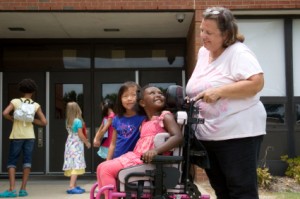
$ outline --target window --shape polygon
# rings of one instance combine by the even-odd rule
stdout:
[[[30,43],[28,44],[18,44],[22,46],[7,46],[3,47],[3,65],[6,70],[21,70],[26,71],[30,70],[41,71],[48,71],[70,69],[87,69],[91,68],[91,58],[90,47],[83,45],[61,45],[39,44],[34,44]]]
[[[300,104],[296,104],[296,122],[297,126],[300,126]]]
[[[300,50],[300,36],[299,38],[300,32],[300,19],[294,19],[293,22],[293,72],[294,78],[293,76],[294,84],[294,95],[300,97],[300,55],[299,57]]]
[[[286,96],[285,66],[284,47],[284,25],[282,19],[239,19],[238,22],[239,30],[245,37],[245,43],[255,54],[264,72],[265,85],[261,93],[262,96]],[[299,30],[297,34],[300,34]],[[300,92],[300,86],[299,88],[299,94]]]
[[[55,87],[55,118],[58,119],[65,119],[65,114],[66,104],[71,101],[77,102],[83,112],[84,111],[83,102],[83,85],[81,84],[56,84]]]
[[[115,103],[116,103],[118,93],[119,89],[122,85],[122,83],[108,83],[106,84],[102,84],[102,98],[105,99],[109,99]]]
[[[264,104],[267,114],[267,123],[269,124],[284,123],[285,117],[285,108],[283,104]]]
[[[127,44],[121,45],[111,45],[97,45],[95,55],[95,68],[158,68],[163,67],[182,68],[184,65],[184,44],[135,44],[131,45]]]

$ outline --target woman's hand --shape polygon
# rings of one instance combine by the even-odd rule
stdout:
[[[219,93],[219,88],[210,88],[198,94],[196,97],[192,98],[193,101],[197,101],[201,99],[202,99],[203,102],[210,103],[214,103],[221,98],[220,94]]]
[[[223,98],[237,99],[241,99],[254,96],[255,95],[262,90],[264,83],[264,77],[262,73],[258,74],[253,75],[247,79],[246,80],[242,80],[215,88],[209,88],[206,90],[199,93],[198,95],[191,99],[192,100],[197,101],[201,99],[202,99],[203,102],[209,103],[213,103],[217,101],[218,99]]]

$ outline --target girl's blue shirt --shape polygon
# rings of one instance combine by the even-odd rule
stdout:
[[[136,143],[140,136],[140,126],[142,122],[146,119],[146,116],[140,115],[136,115],[129,117],[121,116],[123,117],[115,116],[112,122],[112,125],[114,129],[115,129],[117,133],[116,146],[113,157],[114,158],[118,157],[127,152],[133,150],[136,144]]]
[[[75,118],[72,125],[72,132],[74,133],[78,133],[78,129],[83,127],[82,121],[78,118]]]

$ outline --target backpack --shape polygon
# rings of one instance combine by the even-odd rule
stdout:
[[[101,140],[101,142],[100,144],[101,146],[108,137],[108,131],[109,127],[106,132],[104,134]],[[103,125],[105,126],[108,120],[105,118],[103,118]]]
[[[86,139],[87,137],[87,130],[86,125],[87,124],[83,123],[83,127],[82,130],[83,134],[85,137]]]
[[[23,121],[25,126],[25,122],[33,122],[35,114],[35,108],[34,101],[30,102],[29,98],[23,101],[20,97],[21,102],[20,106],[15,109],[14,114],[14,119],[21,121]]]

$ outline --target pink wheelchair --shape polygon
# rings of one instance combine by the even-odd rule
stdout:
[[[204,120],[202,119],[192,117],[197,114],[197,111],[193,105],[193,103],[188,104],[184,102],[183,88],[179,86],[173,85],[167,89],[166,94],[167,108],[175,114],[178,123],[181,127],[185,138],[185,140],[181,147],[173,149],[171,156],[157,155],[150,164],[144,164],[122,169],[118,175],[117,191],[114,191],[113,185],[109,185],[98,188],[97,182],[93,185],[90,191],[90,199],[99,199],[104,198],[103,191],[108,191],[108,199],[117,198],[129,199],[134,198],[139,199],[143,198],[148,199],[165,199],[169,198],[178,199],[209,199],[210,195],[202,195],[194,183],[194,176],[191,175],[191,165],[195,164],[203,168],[209,167],[209,160],[205,149],[201,143],[194,136],[194,132],[192,127],[199,124],[203,124]],[[168,139],[168,133],[160,133],[154,138],[155,146],[158,146]]]

